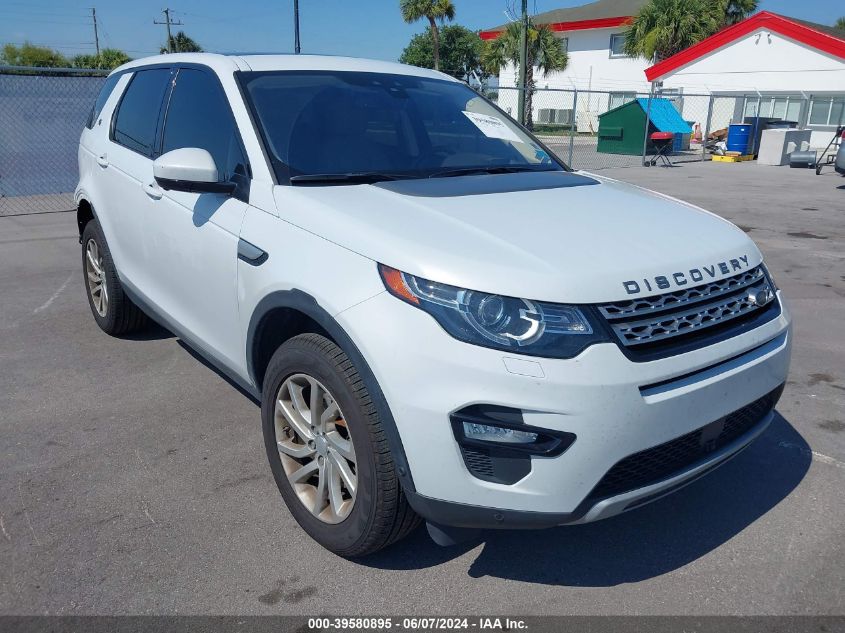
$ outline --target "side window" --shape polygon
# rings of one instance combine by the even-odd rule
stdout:
[[[222,89],[214,76],[201,70],[181,69],[176,79],[175,86],[168,106],[164,130],[162,152],[189,147],[204,149],[210,153],[216,164],[221,182],[243,179],[248,175],[246,162],[237,132],[236,124]]]
[[[117,73],[109,76],[103,84],[90,113],[86,125],[87,128],[92,129],[100,114],[105,104],[122,75],[123,74]]]
[[[118,107],[113,130],[113,140],[128,148],[148,156],[152,156],[155,142],[156,130],[161,105],[170,77],[170,70],[165,68],[142,70],[135,73]]]

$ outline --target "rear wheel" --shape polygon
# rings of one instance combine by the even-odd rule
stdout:
[[[111,255],[97,220],[91,220],[86,225],[82,235],[82,260],[89,305],[95,320],[101,329],[111,335],[123,335],[142,329],[147,323],[146,316],[125,294],[115,270]]]
[[[292,338],[279,348],[270,361],[263,385],[262,418],[266,451],[276,483],[289,509],[302,528],[317,542],[339,555],[353,557],[370,554],[403,537],[419,524],[419,519],[408,504],[400,485],[377,410],[361,377],[349,358],[334,342],[318,334],[305,334]]]

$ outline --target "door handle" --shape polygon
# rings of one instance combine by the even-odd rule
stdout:
[[[265,262],[269,256],[267,252],[245,240],[241,238],[238,243],[237,250],[237,255],[239,259],[253,266],[259,266]]]
[[[163,195],[163,191],[157,184],[153,183],[149,183],[143,186],[144,192],[151,198],[156,200],[160,199]]]
[[[103,155],[99,155],[96,159],[97,162],[100,166],[105,168],[109,165],[109,161],[106,154],[101,154]]]

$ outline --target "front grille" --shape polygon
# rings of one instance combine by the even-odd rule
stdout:
[[[740,326],[776,308],[777,301],[774,288],[761,265],[732,277],[665,294],[599,305],[598,309],[623,347],[635,354],[664,351],[680,353],[686,343],[694,339],[708,345],[708,337],[719,333],[732,326]]]
[[[751,430],[772,410],[780,397],[785,386],[781,386],[748,405],[706,426],[663,444],[633,454],[621,460],[608,471],[589,495],[591,499],[610,497],[653,484],[682,472]]]

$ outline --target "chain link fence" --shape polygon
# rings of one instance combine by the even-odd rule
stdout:
[[[651,164],[656,148],[648,139],[654,131],[671,131],[675,136],[668,158],[673,164],[709,160],[711,155],[726,138],[728,125],[745,121],[746,117],[758,117],[787,120],[799,125],[806,122],[810,96],[795,96],[754,94],[731,95],[686,93],[681,89],[664,89],[655,94],[632,91],[609,91],[537,88],[531,96],[532,127],[535,134],[564,161],[574,168],[588,171],[622,167],[638,167]],[[492,97],[504,111],[516,119],[521,88],[498,87]]]
[[[537,88],[531,96],[532,129],[549,148],[572,167],[589,171],[620,167],[639,167],[649,163],[655,148],[647,141],[649,134],[668,124],[676,135],[669,160],[673,163],[708,160],[717,143],[726,139],[728,125],[756,116],[793,121],[800,125],[829,122],[835,115],[845,122],[845,110],[832,98],[818,102],[829,107],[810,107],[814,95],[791,94],[757,95],[688,94],[682,89],[664,89],[654,95],[632,91],[611,91]],[[0,216],[69,210],[73,208],[72,194],[77,181],[77,151],[79,135],[107,72],[96,70],[0,67]],[[500,86],[486,93],[505,111],[516,119],[521,89]]]
[[[108,71],[69,69],[35,69],[0,67],[0,216],[63,211],[74,208],[72,195],[78,179],[77,150],[80,133]]]

